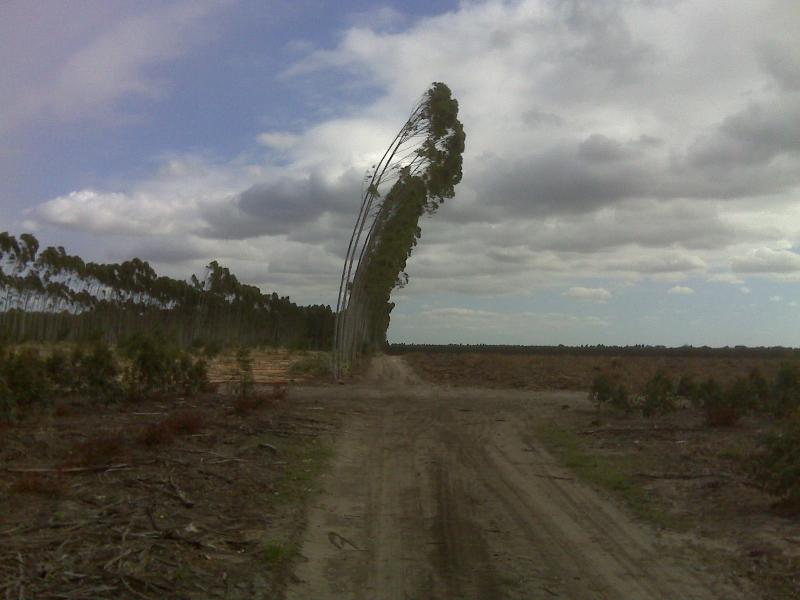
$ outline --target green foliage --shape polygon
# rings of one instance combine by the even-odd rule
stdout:
[[[137,258],[117,264],[92,263],[68,254],[63,247],[49,247],[39,251],[39,244],[35,237],[26,233],[17,238],[6,233],[0,233],[0,260],[29,265],[25,277],[0,273],[0,288],[18,298],[17,306],[26,306],[29,299],[41,299],[53,308],[41,313],[15,309],[0,312],[0,335],[15,341],[94,341],[93,336],[99,334],[108,342],[116,342],[133,333],[147,331],[163,331],[185,346],[200,333],[210,342],[206,346],[209,359],[217,352],[219,343],[268,343],[272,345],[302,344],[310,348],[329,348],[332,340],[334,314],[329,306],[299,306],[283,295],[262,293],[258,288],[242,283],[226,268],[213,261],[207,267],[207,276],[201,283],[195,275],[190,282],[159,276],[148,263]],[[111,290],[110,299],[102,299],[53,281],[45,274],[62,275],[100,284]],[[81,308],[79,314],[70,314],[66,307]],[[216,351],[211,344],[212,339],[217,345]]]
[[[667,414],[673,412],[677,409],[677,405],[673,391],[673,386],[667,375],[660,371],[646,383],[641,407],[642,413],[645,417]]]
[[[289,373],[296,376],[301,375],[305,375],[313,377],[323,377],[331,374],[331,356],[327,353],[314,353],[305,356],[292,364],[289,369]]]
[[[208,363],[201,357],[193,359],[191,355],[180,350],[175,343],[161,336],[147,336],[139,334],[128,338],[121,347],[131,362],[125,374],[130,396],[145,396],[157,393],[170,395],[176,393],[193,394],[208,388]]]
[[[79,366],[79,379],[85,387],[85,391],[90,398],[103,401],[107,403],[121,395],[121,388],[117,379],[119,372],[114,356],[109,346],[104,341],[97,341],[92,344],[89,352],[84,354]]]
[[[775,382],[773,388],[772,399],[770,407],[772,413],[778,417],[784,417],[791,414],[800,408],[800,369],[797,364],[784,363],[777,372]]]
[[[687,375],[682,375],[679,381],[675,392],[677,396],[690,400],[694,404],[696,401],[698,393],[698,386],[691,376]]]
[[[611,379],[607,374],[601,374],[596,375],[589,393],[589,398],[599,407],[604,404],[609,403],[611,399],[613,390],[613,385]]]
[[[20,407],[26,407],[44,401],[49,388],[44,362],[37,349],[24,347],[7,355],[2,365],[2,377],[16,405]]]
[[[249,398],[252,395],[255,382],[252,369],[252,358],[250,354],[250,350],[246,347],[242,346],[237,351],[236,357],[237,371],[234,387],[234,393],[241,399]]]
[[[613,381],[615,379],[606,374],[601,373],[596,376],[589,394],[590,399],[596,404],[599,410],[604,405],[608,405],[615,409],[628,413],[634,408],[630,398],[628,391],[622,383]]]
[[[712,427],[725,426],[734,426],[752,405],[752,397],[749,379],[740,377],[730,386],[724,390],[719,386],[709,382],[704,389],[702,404],[707,425]]]
[[[796,412],[786,423],[782,431],[765,436],[761,441],[760,448],[753,461],[752,470],[755,479],[762,485],[764,489],[796,505],[800,505],[800,412]]]

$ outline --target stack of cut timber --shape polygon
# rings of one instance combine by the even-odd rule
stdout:
[[[289,370],[291,366],[297,359],[285,350],[275,350],[273,351],[253,351],[250,355],[252,362],[252,372],[255,383],[260,384],[270,384],[277,381],[285,381],[289,378]],[[209,366],[209,381],[213,384],[230,382],[236,380],[238,371],[235,353],[227,353],[214,359]],[[302,380],[304,376],[292,376],[291,379]]]

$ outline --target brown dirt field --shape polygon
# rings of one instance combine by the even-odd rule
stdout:
[[[731,383],[736,377],[746,376],[753,367],[759,368],[764,376],[771,379],[785,359],[741,357],[729,358],[701,357],[667,357],[633,356],[621,357],[577,355],[516,355],[485,353],[410,353],[403,356],[423,380],[457,386],[525,389],[538,390],[589,390],[597,373],[616,374],[632,391],[641,390],[646,382],[659,370],[663,370],[675,381],[682,375],[690,375],[698,383],[712,375],[721,384]]]
[[[13,598],[251,598],[395,600],[420,599],[609,599],[628,598],[765,599],[797,597],[798,520],[775,509],[772,499],[746,484],[742,461],[764,423],[748,422],[738,429],[710,431],[698,426],[698,414],[687,411],[659,422],[597,414],[583,392],[518,389],[499,379],[495,388],[422,382],[402,357],[383,357],[348,385],[291,386],[287,400],[238,407],[232,398],[219,395],[106,407],[65,404],[0,431],[0,593]],[[591,474],[601,466],[620,479],[610,487]]]
[[[67,402],[3,430],[0,445],[0,598],[274,598],[285,585],[286,565],[302,525],[304,500],[327,454],[329,424],[321,424],[287,401],[278,402],[265,395],[244,414],[235,413],[232,398],[207,394],[198,398],[143,402],[106,407]]]

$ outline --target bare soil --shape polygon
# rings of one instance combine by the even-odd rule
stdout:
[[[330,427],[268,391],[243,405],[231,397],[212,394],[190,399],[166,399],[108,406],[88,405],[79,401],[62,402],[0,432],[0,598],[151,598],[275,598],[285,585],[286,566],[302,529],[304,501],[328,453]]]
[[[746,376],[752,368],[758,368],[767,379],[772,379],[785,358],[759,358],[744,356],[720,357],[630,356],[620,357],[584,355],[519,355],[495,353],[417,353],[403,355],[406,361],[424,381],[460,387],[480,387],[543,390],[588,390],[598,373],[613,374],[632,391],[642,390],[646,382],[660,370],[676,381],[683,375],[691,376],[698,383],[712,376],[724,386],[738,377]]]
[[[667,535],[635,519],[610,496],[580,481],[545,449],[534,432],[549,418],[584,401],[585,394],[570,392],[532,392],[445,387],[420,382],[401,357],[383,357],[374,362],[372,371],[358,383],[347,387],[307,389],[300,394],[306,402],[320,401],[320,413],[337,413],[343,424],[335,448],[335,457],[307,514],[308,523],[286,596],[289,600],[335,598],[372,600],[422,598],[536,599],[557,597],[574,599],[631,598],[758,598],[756,589],[729,569],[708,561],[703,547],[694,536]]]

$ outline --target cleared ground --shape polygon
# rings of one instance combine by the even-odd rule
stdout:
[[[614,598],[751,598],[754,593],[724,571],[707,571],[683,538],[662,536],[633,520],[611,500],[578,481],[549,455],[532,434],[541,415],[552,413],[576,398],[573,392],[525,392],[443,387],[419,383],[401,357],[382,357],[374,363],[372,372],[360,384],[335,388],[306,388],[297,397],[322,413],[336,414],[343,424],[335,446],[335,458],[308,513],[308,523],[286,598],[293,600],[336,598],[368,600],[450,598],[522,599],[549,598],[591,599]]]

